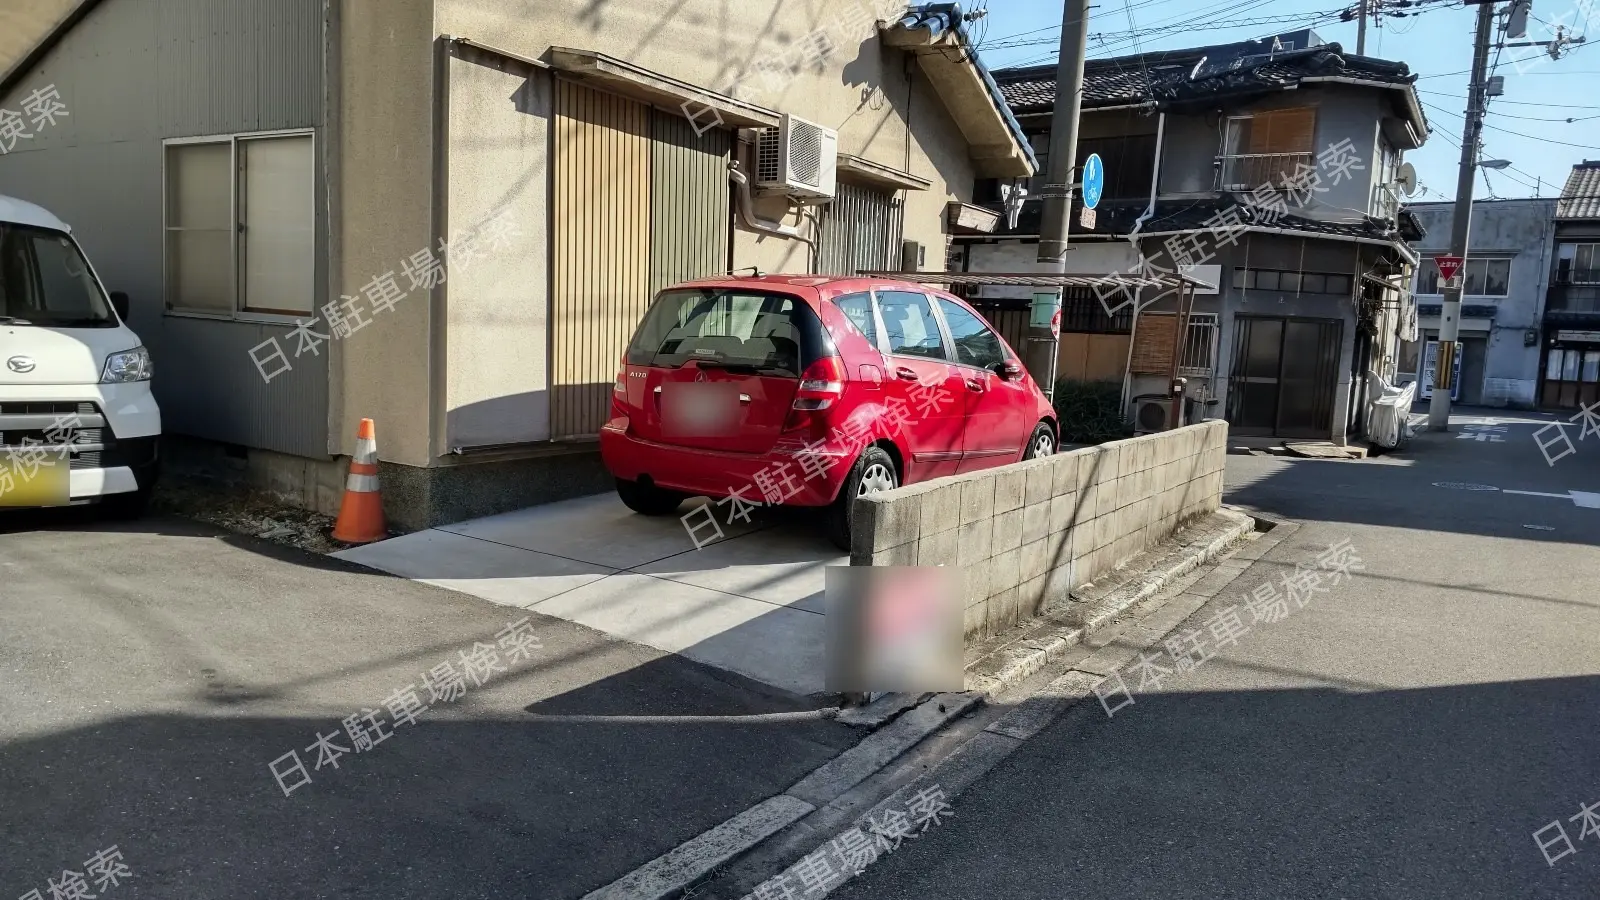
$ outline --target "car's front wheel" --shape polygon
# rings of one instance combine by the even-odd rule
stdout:
[[[658,488],[652,484],[626,480],[618,478],[616,482],[616,489],[619,497],[630,510],[643,515],[652,516],[662,516],[674,513],[686,497],[682,494]]]
[[[893,460],[885,450],[876,446],[867,448],[857,460],[833,504],[827,511],[827,528],[829,539],[840,549],[848,552],[851,548],[851,533],[852,513],[855,500],[860,497],[892,489],[898,486],[898,474]]]

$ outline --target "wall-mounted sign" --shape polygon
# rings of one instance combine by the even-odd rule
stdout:
[[[1563,330],[1556,332],[1556,337],[1558,341],[1569,342],[1595,342],[1600,343],[1600,331],[1584,331]]]

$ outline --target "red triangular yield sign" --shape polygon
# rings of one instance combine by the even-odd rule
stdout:
[[[1434,258],[1441,276],[1447,280],[1455,278],[1463,263],[1463,258],[1458,256],[1438,256]]]

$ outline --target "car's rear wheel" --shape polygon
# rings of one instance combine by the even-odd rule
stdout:
[[[897,487],[899,476],[893,460],[884,449],[869,446],[856,461],[837,498],[827,512],[827,528],[829,539],[840,549],[848,552],[851,548],[851,523],[853,506],[857,498]]]
[[[616,482],[616,490],[624,505],[634,512],[649,516],[662,516],[674,513],[687,496],[659,488],[652,484],[626,480],[618,478]]]
[[[1023,459],[1032,459],[1050,456],[1056,452],[1057,447],[1056,438],[1054,430],[1048,422],[1041,422],[1036,427],[1030,437]]]

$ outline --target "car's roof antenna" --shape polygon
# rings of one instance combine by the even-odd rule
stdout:
[[[751,266],[738,269],[729,270],[728,274],[733,275],[741,274],[741,272],[748,271],[752,277],[758,278],[763,277],[765,273],[761,272],[758,267]]]

